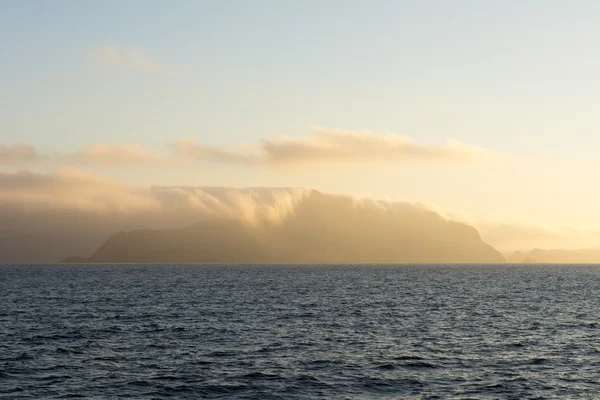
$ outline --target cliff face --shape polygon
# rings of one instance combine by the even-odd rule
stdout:
[[[459,263],[475,262],[488,263],[504,262],[502,255],[490,246],[482,241],[477,230],[467,225],[445,220],[435,213],[427,211],[416,212],[414,208],[387,208],[367,207],[354,204],[351,199],[324,195],[316,192],[297,206],[294,215],[290,217],[281,225],[275,228],[274,240],[276,244],[273,250],[281,252],[281,258],[295,259],[305,262],[349,263],[442,263],[446,262]]]
[[[357,204],[348,198],[325,195],[315,191],[298,204],[293,215],[288,216],[280,224],[248,226],[234,220],[220,219],[203,222],[181,229],[157,230],[142,230],[118,233],[107,240],[86,262],[93,262],[222,263],[429,263],[501,263],[505,260],[500,253],[482,241],[476,229],[467,225],[443,219],[435,213],[410,207],[382,208]]]

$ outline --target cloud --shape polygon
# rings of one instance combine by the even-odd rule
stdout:
[[[473,160],[487,154],[487,150],[474,146],[466,145],[454,140],[450,140],[440,146],[419,144],[407,136],[390,134],[383,135],[368,131],[354,132],[316,128],[312,136],[300,139],[285,137],[273,140],[263,140],[262,147],[267,161],[272,164],[333,163],[374,162],[395,162],[399,163],[416,162],[440,162]]]
[[[230,147],[221,147],[205,145],[192,140],[179,140],[173,143],[170,153],[158,153],[148,149],[137,143],[129,143],[116,145],[104,144],[91,144],[71,153],[42,153],[33,147],[25,145],[11,146],[0,146],[0,163],[5,164],[53,163],[81,165],[92,164],[121,165],[157,165],[162,166],[177,165],[185,161],[194,161],[250,167],[259,167],[276,169],[299,168],[371,163],[394,163],[398,164],[421,163],[445,163],[472,162],[497,158],[497,154],[477,146],[467,145],[452,139],[441,145],[431,145],[419,143],[406,136],[388,134],[382,135],[367,131],[353,132],[316,128],[311,136],[303,138],[281,137],[262,140],[258,145],[240,144]]]
[[[160,209],[157,201],[147,195],[146,191],[141,188],[83,173],[76,170],[63,170],[50,174],[40,174],[28,172],[8,173],[0,173],[0,205],[15,207],[28,211],[60,209],[77,210],[96,212],[127,212]]]
[[[391,134],[379,134],[368,131],[353,132],[342,130],[315,128],[313,134],[304,138],[296,138],[284,136],[272,139],[263,139],[258,146],[249,146],[245,149],[226,149],[207,146],[190,140],[175,142],[175,151],[177,155],[195,160],[233,164],[260,165],[271,167],[280,167],[317,166],[330,164],[377,163],[423,163],[466,162],[495,157],[494,153],[481,147],[464,144],[455,140],[449,140],[441,145],[429,145],[416,142],[408,136]]]
[[[30,162],[38,159],[39,155],[37,151],[33,146],[27,145],[0,145],[0,163],[7,164],[16,164]]]
[[[307,196],[316,192],[308,188],[243,188],[180,186],[147,186],[133,185],[88,174],[77,170],[68,169],[51,173],[13,172],[0,174],[0,252],[20,251],[13,260],[35,261],[56,260],[71,254],[88,254],[110,235],[120,230],[163,228],[178,228],[211,218],[233,218],[249,225],[277,224],[296,214],[298,207]],[[477,228],[483,240],[501,251],[528,250],[534,248],[560,248],[569,249],[598,247],[600,232],[576,227],[559,227],[513,223],[499,223],[480,220],[446,211],[433,205],[417,202],[388,200],[329,194],[322,197],[330,204],[341,204],[329,201],[334,198],[343,200],[354,207],[365,210],[368,215],[383,220],[396,218],[404,224],[409,224],[414,216],[428,214],[431,218],[464,222]],[[30,253],[29,249],[47,245],[47,250]]]
[[[142,70],[156,72],[164,72],[170,68],[168,65],[154,61],[150,59],[139,51],[134,49],[117,48],[109,45],[98,48],[88,54],[88,61],[93,64],[94,64],[127,69]]]
[[[293,214],[298,203],[315,190],[308,188],[245,188],[178,186],[142,186],[129,184],[92,175],[73,169],[67,169],[47,174],[30,172],[0,173],[0,207],[8,206],[21,208],[29,211],[69,209],[104,214],[116,213],[121,214],[138,214],[142,213],[155,215],[151,219],[160,219],[164,222],[170,221],[174,216],[180,216],[178,223],[188,224],[199,218],[217,217],[238,219],[249,224],[277,223]],[[411,211],[425,212],[437,215],[445,220],[449,218],[439,212],[439,208],[419,202],[382,200],[345,195],[332,195],[328,197],[343,199],[357,208],[379,210],[383,212],[400,213]]]
[[[89,255],[109,236],[122,230],[180,228],[208,219],[223,218],[236,219],[249,226],[257,227],[256,232],[266,225],[278,224],[296,214],[299,206],[306,197],[317,192],[307,188],[243,188],[180,186],[139,186],[102,178],[75,170],[61,170],[53,173],[0,173],[0,252],[3,262],[44,262],[55,261],[74,254]],[[382,222],[392,217],[410,224],[410,216],[426,213],[434,218],[443,218],[425,206],[417,203],[384,201],[340,195],[322,195],[325,203],[316,202],[326,209],[340,203],[335,198],[369,212],[359,215],[373,215]]]
[[[11,165],[46,164],[89,165],[95,164],[108,165],[122,165],[126,166],[141,165],[169,165],[176,161],[170,157],[145,148],[138,143],[128,143],[115,145],[98,143],[85,146],[77,151],[60,153],[56,152],[42,153],[32,146],[24,145],[0,146],[0,164]]]
[[[160,226],[171,221],[182,224],[187,224],[198,218],[218,217],[238,219],[250,224],[279,222],[293,211],[294,207],[311,189],[301,188],[252,188],[238,189],[222,187],[166,186],[141,186],[128,184],[91,175],[77,170],[67,169],[48,174],[27,172],[7,173],[0,173],[0,207],[8,206],[26,210],[30,212],[44,210],[74,210],[105,214],[153,214],[149,220],[161,220]]]
[[[179,140],[174,143],[173,148],[176,155],[185,158],[200,161],[228,164],[247,165],[256,165],[260,164],[262,160],[256,154],[248,153],[234,149],[229,149],[210,146],[200,144],[192,140]]]
[[[77,152],[64,154],[58,158],[64,161],[72,161],[82,164],[90,163],[114,165],[151,165],[166,164],[170,161],[167,156],[157,153],[145,148],[136,142],[129,144],[114,145],[104,144],[94,144],[86,146]]]

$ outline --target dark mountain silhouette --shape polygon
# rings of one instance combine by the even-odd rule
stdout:
[[[266,249],[248,229],[238,221],[227,219],[217,219],[196,224],[180,229],[144,230],[138,230],[130,232],[120,232],[110,237],[86,262],[103,263],[109,262],[118,263],[150,262],[171,263],[206,263],[215,262],[232,263],[257,262],[267,259]]]
[[[138,230],[118,233],[109,238],[86,262],[94,263],[143,262],[170,263],[402,263],[501,263],[505,260],[498,251],[482,241],[476,229],[464,224],[446,220],[434,212],[417,209],[413,206],[380,207],[358,203],[347,197],[325,195],[314,190],[296,206],[294,213],[279,223],[271,224],[246,225],[232,219],[217,219],[201,222],[179,229]]]

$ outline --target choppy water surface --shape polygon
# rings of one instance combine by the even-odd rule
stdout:
[[[600,267],[566,266],[539,267],[489,266],[102,266],[58,266],[0,267],[0,398],[27,399],[80,398],[225,398],[229,399],[402,398],[426,399],[447,398],[600,398]]]

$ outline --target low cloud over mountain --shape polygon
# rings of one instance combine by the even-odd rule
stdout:
[[[194,262],[502,262],[502,255],[482,241],[476,229],[450,220],[419,203],[379,201],[324,194],[311,189],[273,188],[249,188],[245,189],[182,187],[141,187],[89,176],[75,170],[48,175],[28,173],[0,174],[0,237],[2,262],[53,262],[71,255],[92,256],[91,261]],[[144,230],[112,236],[116,231]],[[100,246],[111,235],[111,240]]]

